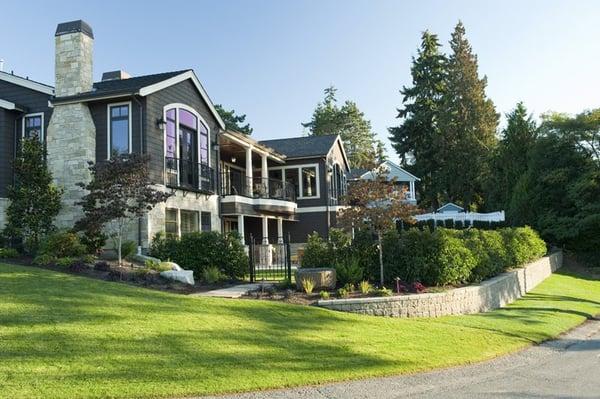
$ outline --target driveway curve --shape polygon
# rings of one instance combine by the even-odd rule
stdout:
[[[500,399],[515,398],[524,398],[547,399],[551,398],[574,399],[600,398],[600,319],[588,320],[588,322],[556,339],[511,355],[472,365],[412,375],[360,380],[318,386],[211,397],[215,399],[359,399],[368,398],[386,399],[407,398],[496,398]]]

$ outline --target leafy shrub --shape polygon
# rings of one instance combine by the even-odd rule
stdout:
[[[0,248],[0,258],[6,259],[7,258],[17,258],[19,255],[18,251],[16,249],[12,248]]]
[[[95,254],[99,254],[106,243],[108,236],[98,229],[85,229],[83,233],[80,238],[81,243],[86,247],[88,253]]]
[[[360,282],[359,287],[362,294],[367,294],[371,292],[372,288],[372,286],[368,281],[364,280]]]
[[[55,265],[61,267],[65,267],[65,268],[69,267],[73,265],[79,261],[75,258],[71,257],[62,257],[55,260]]]
[[[426,291],[426,287],[422,284],[419,282],[414,282],[411,287],[413,292],[417,293],[421,293]]]
[[[349,293],[353,293],[354,292],[356,288],[354,284],[350,283],[346,283],[343,288],[346,289]]]
[[[87,248],[81,243],[79,238],[75,233],[64,231],[60,231],[49,235],[41,242],[39,249],[38,254],[52,256],[57,258],[74,257],[79,257],[87,253]]]
[[[37,256],[33,259],[33,264],[39,266],[47,266],[55,263],[56,258],[50,255],[42,254]]]
[[[320,293],[320,295],[321,299],[325,300],[330,299],[330,293],[328,291],[322,290]]]
[[[125,241],[121,243],[121,255],[123,259],[129,258],[137,252],[137,243],[134,241]]]
[[[234,232],[226,234],[211,231],[186,234],[180,239],[168,237],[161,234],[156,235],[151,245],[150,252],[151,256],[164,260],[168,259],[176,263],[185,269],[192,270],[201,277],[203,271],[209,267],[215,266],[226,277],[232,279],[242,279],[248,269],[248,259],[238,234]]]
[[[511,263],[510,267],[519,267],[544,255],[547,251],[545,243],[533,229],[527,226],[526,227],[514,228],[505,228],[500,230],[504,240],[504,243],[508,252],[508,257]]]
[[[337,282],[341,285],[355,284],[361,281],[363,278],[364,271],[359,262],[358,258],[354,256],[347,256],[346,258],[337,262],[335,266]]]
[[[68,267],[69,271],[78,273],[88,269],[87,265],[84,261],[80,259],[75,259]]]
[[[99,261],[94,264],[94,270],[106,272],[107,271],[111,271],[110,266],[107,262],[103,261]]]
[[[377,296],[386,297],[392,296],[393,294],[393,292],[389,289],[385,287],[383,287],[374,291]]]
[[[349,295],[349,293],[347,289],[343,288],[339,288],[337,291],[337,294],[339,298],[347,298]]]
[[[312,294],[315,284],[313,280],[309,278],[305,278],[301,280],[301,284],[303,289],[306,294]]]
[[[545,244],[531,228],[506,228],[494,230],[480,230],[476,229],[456,230],[438,228],[433,231],[414,228],[400,233],[393,231],[386,235],[383,240],[385,281],[391,283],[397,277],[409,284],[419,281],[428,286],[443,286],[483,280],[494,276],[511,267],[517,267],[543,256],[547,250]]]
[[[316,232],[312,234],[308,235],[306,246],[304,248],[304,253],[302,257],[301,264],[302,268],[325,268],[334,266],[335,260],[334,251],[331,245]]]
[[[212,266],[203,270],[202,275],[202,280],[208,284],[214,284],[218,282],[222,279],[222,276],[218,268],[214,266]]]

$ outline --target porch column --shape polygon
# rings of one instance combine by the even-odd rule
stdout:
[[[265,197],[269,198],[269,190],[268,173],[267,154],[262,154],[261,174],[262,180],[262,187],[264,187],[265,191]]]
[[[281,244],[284,242],[283,233],[283,219],[282,217],[278,217],[277,220],[277,225],[278,239],[278,243]]]
[[[241,237],[241,241],[244,246],[245,244],[245,239],[244,230],[245,232],[244,223],[244,215],[239,215],[237,216],[238,228],[238,233],[239,233]]]
[[[263,216],[262,219],[262,241],[264,245],[269,244],[268,231],[268,218],[265,216]]]
[[[246,187],[247,185],[246,191],[247,195],[252,196],[253,196],[253,181],[252,176],[253,178],[252,156],[252,146],[250,146],[246,148]]]
[[[410,195],[409,199],[414,199],[416,198],[415,193],[415,183],[414,181],[410,181],[409,185]]]

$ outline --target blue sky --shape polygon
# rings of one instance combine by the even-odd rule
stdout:
[[[521,99],[534,114],[552,110],[572,113],[600,106],[600,1],[353,1],[349,0],[293,1],[110,1],[30,1],[25,2],[3,1],[0,10],[0,58],[5,59],[5,70],[53,84],[53,33],[58,22],[84,18],[94,28],[95,37],[94,78],[99,79],[103,71],[123,69],[135,75],[189,68],[194,69],[214,102],[247,114],[258,139],[297,136],[304,133],[300,123],[308,120],[325,87],[332,84],[337,87],[339,100],[351,99],[357,102],[381,139],[387,140],[387,127],[395,124],[396,108],[402,103],[398,89],[410,82],[409,67],[423,30],[428,29],[438,34],[446,49],[451,31],[459,18],[465,23],[468,37],[479,58],[480,73],[488,76],[488,94],[503,115]],[[397,158],[388,145],[390,158]]]

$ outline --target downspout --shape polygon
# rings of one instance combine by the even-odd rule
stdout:
[[[134,101],[138,104],[139,108],[139,124],[140,138],[140,154],[144,154],[144,145],[143,122],[143,105],[141,101],[136,97],[138,96],[133,96]],[[138,247],[137,251],[138,255],[142,255],[142,217],[138,217]]]

